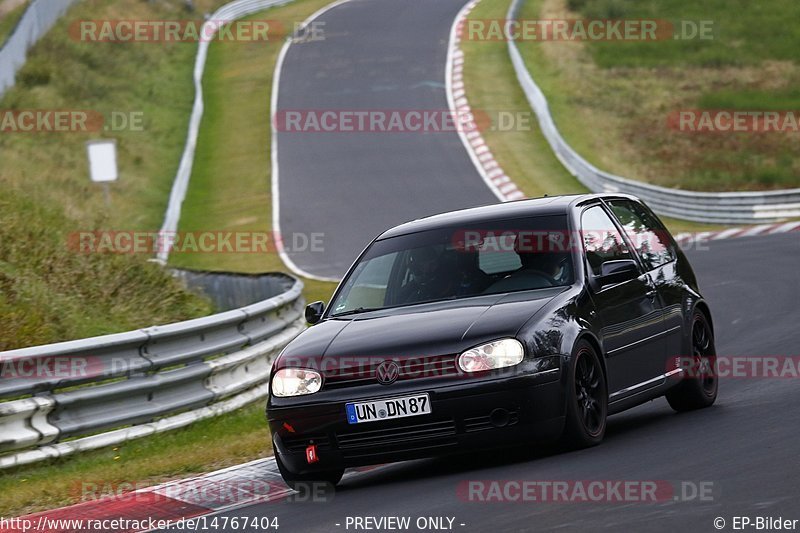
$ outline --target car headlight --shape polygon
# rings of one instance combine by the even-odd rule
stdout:
[[[320,373],[314,370],[298,368],[284,368],[276,372],[272,381],[272,393],[278,397],[288,397],[312,394],[318,392],[322,385],[322,377]]]
[[[458,365],[463,372],[476,372],[492,370],[516,365],[523,361],[524,353],[524,349],[521,342],[512,338],[507,338],[474,347],[462,353],[458,359]]]

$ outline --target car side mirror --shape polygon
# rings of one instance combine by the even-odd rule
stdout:
[[[325,310],[325,303],[322,301],[317,301],[307,305],[305,309],[305,318],[308,323],[313,325],[319,322]]]
[[[633,260],[612,260],[604,262],[601,266],[601,274],[597,279],[602,287],[607,285],[616,284],[636,278],[639,273],[637,263]]]

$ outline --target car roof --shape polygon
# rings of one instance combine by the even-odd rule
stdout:
[[[635,196],[613,193],[607,194],[581,194],[554,196],[550,196],[499,203],[447,212],[418,219],[398,225],[386,231],[379,236],[377,240],[423,231],[455,226],[462,224],[471,224],[531,216],[554,215],[565,215],[575,206],[600,198],[608,199],[613,198],[623,198],[639,201]]]

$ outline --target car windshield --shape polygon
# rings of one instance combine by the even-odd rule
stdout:
[[[342,288],[331,305],[331,316],[339,316],[379,309],[420,303],[569,285],[573,283],[573,268],[565,216],[561,215],[494,221],[477,225],[443,228],[383,239],[373,243],[343,283]]]

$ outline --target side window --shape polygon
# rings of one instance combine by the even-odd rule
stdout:
[[[620,233],[608,215],[601,206],[595,206],[584,211],[581,221],[582,229],[582,235],[586,257],[594,275],[597,276],[601,274],[601,266],[605,261],[633,259]]]
[[[609,202],[612,210],[622,225],[630,241],[641,257],[647,269],[652,270],[675,259],[676,256],[666,230],[651,214],[638,203],[627,200],[615,200]]]

